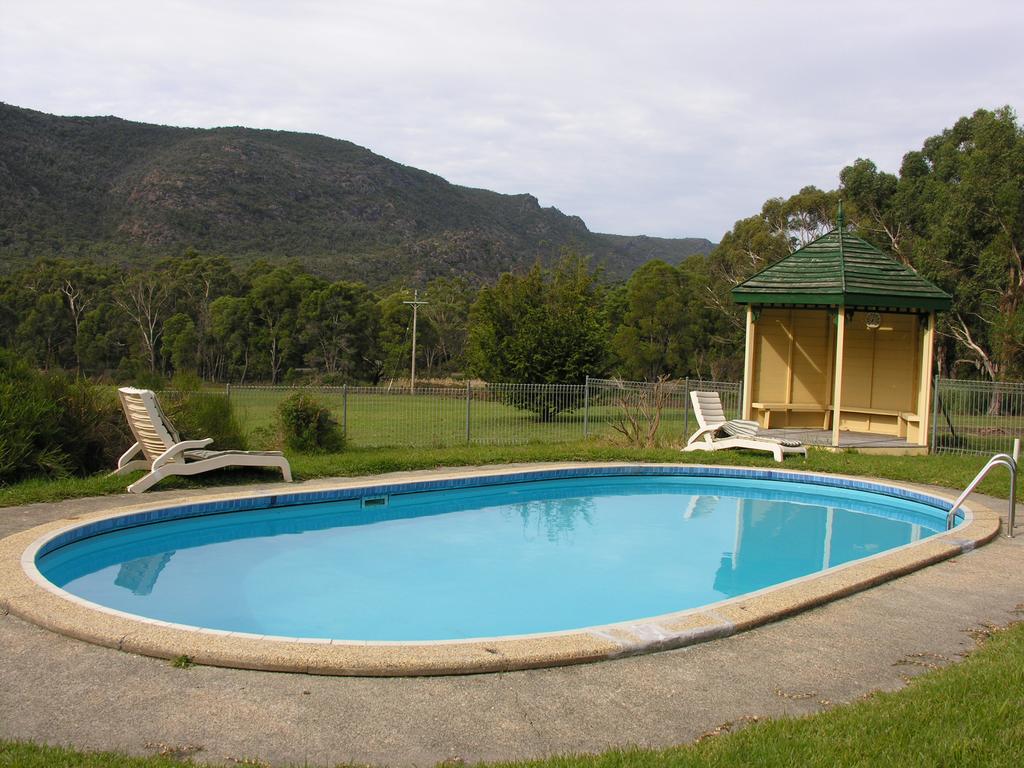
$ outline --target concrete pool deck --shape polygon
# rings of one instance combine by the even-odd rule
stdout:
[[[579,666],[463,677],[367,679],[246,671],[199,666],[180,670],[163,661],[119,652],[56,635],[7,614],[0,615],[0,640],[5,668],[0,684],[0,737],[144,754],[163,751],[213,762],[257,758],[271,763],[324,764],[352,762],[425,765],[456,757],[467,761],[517,759],[630,745],[663,746],[685,742],[731,721],[813,712],[878,689],[897,689],[907,675],[951,662],[975,645],[971,632],[1018,618],[1024,593],[1020,580],[1024,555],[1020,539],[998,538],[987,546],[807,612],[733,636],[682,649]],[[45,522],[138,505],[140,498],[124,496],[0,509],[0,536],[8,536]],[[210,495],[207,491],[149,493],[147,500],[166,501]],[[1003,511],[1005,502],[972,496],[973,505]],[[422,477],[429,473],[400,473],[387,479]],[[282,489],[278,484],[233,490]],[[950,493],[941,489],[916,487],[924,492]]]

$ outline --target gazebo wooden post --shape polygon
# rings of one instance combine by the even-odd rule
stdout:
[[[745,344],[744,359],[744,371],[742,401],[742,418],[750,420],[752,416],[752,396],[753,374],[754,340],[754,313],[753,306],[748,304],[746,310]]]
[[[846,319],[845,306],[839,305],[837,313],[837,325],[834,370],[832,425],[832,447],[838,447],[840,438],[841,406],[843,372],[845,329]]]
[[[917,444],[923,446],[927,446],[931,432],[931,419],[932,415],[931,398],[936,395],[932,391],[933,378],[932,373],[934,362],[934,341],[936,322],[936,313],[932,310],[928,315],[923,343],[924,347],[921,357],[920,381],[917,411],[919,418],[919,430]]]

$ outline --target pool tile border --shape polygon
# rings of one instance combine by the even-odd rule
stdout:
[[[954,497],[922,492],[883,481],[798,471],[676,464],[645,464],[614,462],[492,467],[412,473],[400,479],[361,478],[314,481],[308,490],[258,493],[239,499],[237,491],[194,499],[136,505],[48,523],[0,540],[0,608],[40,626],[81,640],[134,653],[170,659],[188,655],[195,663],[248,669],[338,675],[387,676],[483,673],[590,662],[679,647],[734,634],[845,596],[968,551],[993,539],[1001,529],[998,511],[973,503],[955,529],[918,542],[766,589],[699,608],[618,624],[545,634],[439,642],[366,642],[270,637],[190,627],[138,617],[93,604],[64,592],[43,578],[35,566],[36,557],[68,542],[118,528],[168,519],[364,497],[576,477],[636,475],[688,476],[724,479],[789,480],[814,486],[866,491],[925,504],[944,516]]]

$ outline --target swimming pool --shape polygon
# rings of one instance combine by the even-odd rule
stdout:
[[[974,517],[967,511],[960,528],[944,532],[949,500],[889,485],[793,472],[680,466],[585,466],[513,471],[164,506],[65,527],[38,538],[21,559],[27,574],[51,595],[129,627],[117,646],[171,657],[175,648],[213,648],[221,641],[264,641],[263,652],[281,654],[288,644],[304,649],[303,671],[367,672],[350,666],[353,649],[376,655],[378,668],[403,655],[419,657],[417,671],[478,671],[588,660],[677,645],[726,634],[768,620],[750,609],[789,590],[808,605],[876,582],[975,545],[962,536]],[[323,648],[348,650],[345,665],[316,659]],[[445,647],[458,649],[451,664],[423,660]],[[256,664],[236,660],[231,665],[294,669],[294,664]],[[878,563],[896,557],[892,574]],[[206,663],[225,663],[214,652]]]

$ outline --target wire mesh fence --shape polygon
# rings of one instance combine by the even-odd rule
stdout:
[[[645,382],[591,379],[588,383],[589,393],[588,401],[587,435],[601,437],[621,436],[642,444],[680,444],[697,429],[689,394],[693,391],[713,391],[719,393],[727,418],[740,417],[742,389],[741,383],[691,379]]]
[[[277,408],[286,397],[300,391],[314,396],[328,408],[343,428],[350,445],[361,447],[435,447],[569,442],[589,438],[614,439],[649,445],[680,445],[697,427],[688,393],[697,390],[718,392],[728,418],[741,416],[742,383],[688,379],[653,382],[589,379],[584,385],[475,383],[417,386],[413,393],[406,387],[368,386],[228,386],[220,391],[205,391],[207,397],[228,397],[245,433],[258,445],[275,441]],[[1014,438],[1024,438],[1024,382],[996,382],[935,379],[929,444],[933,453],[988,454],[1011,451]],[[823,430],[782,429],[774,431],[812,444]],[[173,405],[177,393],[167,391],[159,394]]]
[[[469,383],[451,386],[418,386],[413,390],[385,386],[299,387],[232,385],[224,389],[244,430],[259,441],[273,433],[278,405],[289,395],[301,391],[314,396],[328,408],[340,424],[350,445],[361,447],[491,445],[568,442],[589,438],[626,438],[650,444],[679,445],[696,427],[688,395],[694,388],[719,392],[728,416],[739,416],[741,385],[736,382],[716,382],[685,379],[653,383],[590,379],[582,385],[546,384]]]
[[[936,379],[932,419],[931,449],[933,453],[986,454],[1011,451],[1014,438],[1024,437],[1024,382],[1000,382]]]

